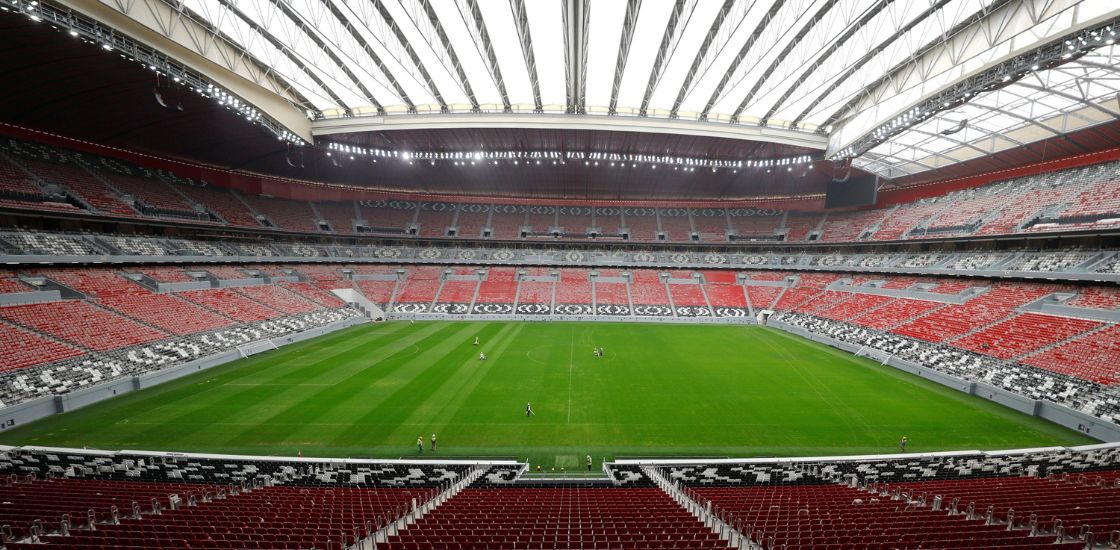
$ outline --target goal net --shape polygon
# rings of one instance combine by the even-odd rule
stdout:
[[[858,357],[866,357],[880,362],[880,364],[886,364],[893,356],[893,354],[872,347],[862,346],[854,355]]]
[[[264,339],[237,346],[237,349],[242,357],[246,357],[269,350],[278,349],[278,346],[270,339]]]

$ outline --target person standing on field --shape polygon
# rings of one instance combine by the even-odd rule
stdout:
[[[421,435],[417,440],[418,452],[419,454],[423,454],[423,440]]]
[[[526,416],[528,417],[534,415],[534,414],[531,408],[531,403],[527,403],[525,411]]]
[[[587,471],[590,472],[592,471],[592,467],[593,463],[591,455],[587,455],[586,458]]]
[[[905,436],[903,436],[900,441],[899,444],[899,448],[900,452],[906,452],[906,447],[908,443],[908,438]]]
[[[435,433],[432,433],[431,440],[431,450],[433,453],[436,452],[437,448],[437,438]]]

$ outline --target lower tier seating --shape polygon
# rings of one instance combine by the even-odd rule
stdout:
[[[658,488],[589,488],[573,486],[556,487],[468,488],[398,535],[390,537],[386,547],[391,550],[418,550],[451,548],[474,549],[557,548],[611,549],[616,548],[701,549],[727,548],[727,544]]]

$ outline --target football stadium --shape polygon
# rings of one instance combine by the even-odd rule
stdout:
[[[280,549],[355,550],[671,550],[1120,549],[1120,44],[1120,3],[1096,0],[0,0],[0,550]]]

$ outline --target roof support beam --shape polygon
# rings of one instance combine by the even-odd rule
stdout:
[[[483,58],[486,62],[493,81],[502,99],[504,111],[511,112],[512,108],[497,59],[482,15],[476,0],[466,0],[478,37],[483,53]]]
[[[287,17],[291,22],[334,62],[337,66],[355,85],[362,94],[375,106],[380,105],[372,93],[339,57],[332,47],[319,37],[317,29],[310,25],[283,0],[270,0],[271,4]],[[397,91],[399,96],[408,104],[410,109],[414,109],[414,106],[391,74],[386,72],[386,76],[390,79]],[[379,58],[372,58],[379,67],[384,67]],[[379,112],[383,111],[379,107]]]
[[[618,55],[616,63],[611,96],[608,113],[612,115],[617,113],[618,94],[628,59],[629,52],[641,5],[641,0],[628,0],[622,30]]]
[[[771,107],[762,118],[759,124],[766,125],[769,120],[802,84],[815,72],[854,35],[861,30],[894,0],[877,0],[876,4],[866,11],[860,19],[854,24],[849,26],[848,30],[840,36],[827,48],[823,50],[823,54],[812,64],[801,73]]]
[[[219,0],[222,6],[232,13],[279,51],[314,82],[340,107],[346,111],[351,110],[342,99],[311,69],[300,58],[296,56],[269,32],[263,28],[252,18],[243,13],[229,0]]]
[[[639,114],[643,117],[647,115],[649,103],[665,68],[667,60],[679,37],[678,27],[685,8],[686,0],[676,0],[664,35],[660,44],[640,108]],[[695,0],[690,3],[695,6]]]
[[[818,23],[825,17],[828,12],[839,0],[827,0],[810,19],[786,45],[757,80],[754,85],[744,97],[732,115],[733,119],[738,119],[750,101],[754,99],[755,95],[767,81],[771,75],[789,54],[812,29]],[[765,125],[765,121],[761,122]]]
[[[893,33],[881,42],[874,48],[861,57],[854,63],[829,86],[825,87],[817,97],[807,105],[803,111],[791,121],[791,125],[796,126],[837,87],[850,78],[865,65],[885,50],[896,41],[918,25],[940,10],[952,0],[939,0],[914,19]],[[997,0],[997,2],[1005,2],[1011,0]]]
[[[524,0],[511,0],[511,6],[513,10],[513,18],[516,24],[523,56],[534,97],[534,112],[541,113],[543,109],[536,64],[533,50],[529,23],[525,7]]]
[[[691,87],[693,81],[697,75],[710,47],[719,34],[736,0],[725,0],[720,10],[717,14],[702,43],[678,92],[670,113],[670,118],[676,118],[680,107]]]
[[[711,95],[700,115],[700,120],[707,120],[709,114],[714,105],[721,97],[731,78],[772,20],[784,5],[785,0],[775,0],[767,13],[763,16],[730,65]]]
[[[1027,83],[1024,81],[1020,81],[1015,84],[1034,90],[1045,92],[1056,96],[1075,101],[1109,116],[1113,118],[1120,118],[1120,112],[1117,111],[1100,104],[1085,100],[1085,99],[1065,92]]]
[[[397,40],[402,46],[413,64],[419,72],[426,87],[439,104],[441,112],[449,112],[449,108],[440,91],[413,47],[410,41],[400,28],[382,0],[370,0],[374,4],[383,20],[387,23]],[[360,38],[349,23],[343,23],[367,53],[372,53],[372,50],[366,41]],[[321,0],[330,3],[333,13],[334,9],[334,0]],[[384,67],[378,58],[377,61],[379,68]]]
[[[588,33],[587,32],[590,22],[590,0],[564,0],[562,19],[565,43],[565,55],[567,94],[567,112],[581,114],[586,113],[586,78]]]
[[[301,72],[305,74],[328,95],[335,102],[344,109],[348,109],[342,99],[313,71],[302,60],[291,53],[289,49],[283,47],[278,40],[254,21],[243,13],[227,0],[220,0],[223,7],[239,18],[255,32],[266,40],[294,65],[299,68]],[[212,25],[208,25],[215,36],[225,36],[221,30]],[[185,14],[190,12],[183,7]]]
[[[660,117],[603,116],[593,115],[511,113],[447,114],[421,114],[413,116],[359,116],[348,118],[327,118],[315,120],[312,124],[314,135],[318,136],[347,133],[456,128],[520,128],[558,130],[587,130],[712,137],[740,141],[746,147],[784,145],[807,148],[816,151],[823,151],[828,141],[827,137],[816,133],[791,131],[778,128],[764,128],[752,125],[735,125],[711,123],[685,119],[671,119]]]
[[[480,106],[471,86],[470,82],[452,45],[431,3],[431,0],[418,0],[423,9],[430,23],[435,31],[440,42],[440,46],[447,54],[461,85],[471,104],[472,110],[476,112],[480,110]]]

